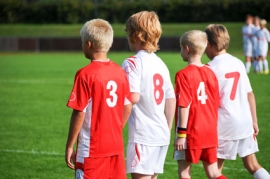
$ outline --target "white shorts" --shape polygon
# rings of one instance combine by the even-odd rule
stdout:
[[[174,149],[174,154],[173,159],[176,160],[186,160],[185,151],[186,150],[179,150],[181,151],[175,150]]]
[[[148,175],[152,175],[160,173],[163,173],[163,169],[166,156],[168,148],[168,145],[162,146],[147,146],[142,144],[132,143],[128,143],[126,157],[127,173],[136,173]]]
[[[246,43],[244,45],[244,52],[245,56],[252,57],[252,51],[253,51],[252,47],[252,43],[250,42]]]
[[[259,151],[257,142],[256,137],[251,136],[246,138],[237,140],[218,140],[217,157],[221,159],[224,159],[235,160],[237,154],[242,158],[246,156],[254,153]]]

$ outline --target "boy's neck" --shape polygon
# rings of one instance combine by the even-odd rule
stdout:
[[[190,56],[188,59],[188,64],[194,64],[199,66],[203,65],[201,61],[201,55],[192,55],[194,56]]]
[[[108,61],[107,54],[107,52],[95,52],[91,54],[90,55],[90,60],[93,61],[97,60],[100,61]]]

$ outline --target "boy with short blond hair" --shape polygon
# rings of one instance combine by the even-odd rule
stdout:
[[[188,66],[182,70],[178,71],[175,77],[175,92],[177,97],[176,114],[176,131],[174,159],[178,161],[178,169],[179,179],[190,179],[191,175],[191,163],[197,163],[202,160],[206,174],[209,179],[227,179],[219,171],[217,165],[216,146],[217,148],[217,115],[219,104],[219,100],[218,83],[214,73],[206,66],[201,63],[201,58],[207,45],[207,34],[198,30],[193,30],[185,33],[180,37],[181,55],[184,61],[188,62]]]
[[[208,42],[206,50],[206,54],[211,61],[208,63],[209,67],[213,70],[218,79],[220,96],[220,105],[218,113],[218,146],[217,153],[219,170],[222,171],[225,159],[235,160],[237,154],[242,158],[245,168],[253,175],[254,179],[270,179],[269,173],[259,165],[254,152],[258,152],[258,146],[256,138],[259,131],[256,112],[256,104],[255,99],[243,62],[235,57],[227,53],[226,51],[229,45],[230,38],[226,27],[220,24],[211,24],[205,28],[208,38]]]
[[[165,64],[155,53],[159,48],[158,43],[162,30],[157,14],[153,12],[143,11],[132,15],[128,20],[126,24],[126,30],[130,49],[136,52],[136,55],[128,58],[123,62],[122,66],[125,70],[130,84],[131,97],[131,101],[133,105],[131,114],[128,121],[129,127],[129,134],[126,158],[127,168],[127,173],[131,173],[132,179],[137,179],[141,178],[148,179],[156,179],[159,173],[163,173],[163,168],[168,147],[170,140],[170,132],[174,115],[175,107],[175,96],[173,86],[170,79],[170,74]]]
[[[120,66],[116,64],[106,57],[113,41],[113,31],[111,26],[107,21],[100,19],[94,19],[85,23],[81,30],[82,47],[85,57],[91,60],[90,64],[78,70],[75,76],[74,84],[67,106],[73,109],[70,121],[70,125],[68,137],[66,144],[66,152],[65,157],[67,166],[72,169],[75,169],[75,178],[78,179],[126,179],[124,153],[124,146],[122,132],[124,126],[127,120],[131,110],[129,85],[125,73]],[[75,153],[73,147],[77,140],[77,147]]]

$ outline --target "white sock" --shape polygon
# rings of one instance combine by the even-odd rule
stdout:
[[[258,63],[259,68],[259,72],[261,72],[262,74],[263,70],[263,61],[261,59]]]
[[[251,62],[246,62],[246,72],[249,73],[251,65]]]
[[[260,169],[256,171],[253,175],[254,179],[270,179],[270,175],[269,174],[264,168],[260,168]]]
[[[268,62],[266,58],[264,61],[263,59],[263,63],[265,71],[269,71],[268,66]]]

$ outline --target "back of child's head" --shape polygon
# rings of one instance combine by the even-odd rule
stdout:
[[[260,25],[260,17],[259,16],[255,16],[253,22],[254,25],[256,26]]]
[[[260,26],[265,27],[266,27],[267,23],[268,22],[264,19],[261,19],[260,22]]]
[[[246,17],[246,24],[249,24],[253,22],[253,18],[254,18],[251,14],[247,14]]]
[[[220,51],[225,49],[226,50],[227,50],[229,46],[230,38],[229,34],[225,26],[220,24],[211,24],[207,26],[205,30],[206,33],[208,38],[208,42],[216,47],[216,50]]]
[[[82,28],[80,32],[82,42],[84,43],[90,41],[92,46],[96,51],[101,52],[108,52],[111,46],[112,46],[113,38],[113,30],[110,24],[106,21],[102,19],[92,19],[94,20],[87,21]]]
[[[204,52],[207,45],[207,36],[205,32],[198,30],[192,30],[187,32],[186,32],[181,36],[180,41],[181,48],[188,46],[192,55],[202,55]]]
[[[147,51],[148,52],[154,52],[158,50],[159,50],[158,42],[162,32],[161,25],[159,21],[159,19],[156,13],[152,11],[150,12],[146,11],[142,11],[135,14],[134,14],[127,20],[126,25],[126,29],[125,29],[128,35],[129,40],[133,43],[139,41],[141,44],[143,49]]]

